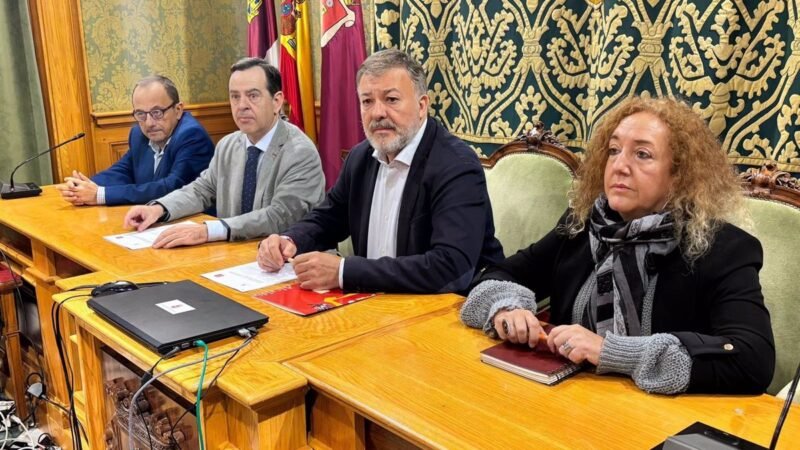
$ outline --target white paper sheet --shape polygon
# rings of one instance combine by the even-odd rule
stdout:
[[[141,232],[137,232],[137,231],[114,235],[104,236],[105,239],[113,243],[129,249],[136,250],[151,247],[158,236],[165,230],[177,224],[171,224],[154,228],[150,228]],[[192,224],[192,221],[185,221],[178,224],[191,224]]]
[[[254,290],[296,279],[295,273],[291,264],[286,264],[277,272],[265,272],[259,268],[257,262],[250,263],[228,268],[221,270],[204,274],[202,276],[223,285],[237,290],[243,292]]]

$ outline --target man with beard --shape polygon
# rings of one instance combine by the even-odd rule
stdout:
[[[144,78],[136,83],[132,94],[133,116],[138,123],[131,129],[128,140],[129,150],[112,166],[90,178],[75,170],[71,177],[65,178],[65,182],[57,186],[64,199],[77,206],[90,205],[116,205],[145,203],[162,196],[191,182],[207,167],[214,153],[214,145],[204,128],[183,107],[176,86],[169,78],[157,75]]]
[[[352,149],[335,184],[322,204],[281,234],[274,234],[261,242],[257,260],[262,269],[276,271],[287,261],[291,261],[302,287],[308,289],[342,288],[347,291],[373,291],[429,293],[459,292],[467,288],[476,271],[503,258],[502,246],[494,236],[492,213],[483,171],[475,152],[429,116],[425,69],[400,50],[391,49],[375,53],[364,61],[357,75],[362,121],[367,139]],[[344,258],[320,251],[334,247],[350,236],[355,255]]]
[[[169,248],[223,240],[235,241],[262,237],[286,228],[301,218],[324,198],[324,178],[318,153],[313,143],[300,129],[281,119],[280,113],[284,98],[281,89],[281,77],[278,69],[259,58],[244,58],[232,66],[229,84],[229,97],[232,113],[239,130],[221,138],[209,167],[193,183],[145,205],[136,206],[130,209],[125,217],[124,226],[142,231],[157,221],[174,220],[203,211],[215,204],[219,220],[208,221],[203,224],[182,224],[171,227],[160,234],[153,244],[153,248]]]

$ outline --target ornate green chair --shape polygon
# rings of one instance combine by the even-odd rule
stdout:
[[[540,121],[530,132],[501,147],[488,158],[482,161],[486,174],[488,190],[492,205],[496,236],[503,245],[505,255],[509,256],[537,241],[553,228],[568,206],[567,194],[572,184],[579,162],[576,156],[559,143]]]
[[[488,158],[481,160],[486,174],[488,192],[492,205],[496,236],[502,243],[506,257],[536,241],[553,228],[559,218],[568,206],[567,193],[571,186],[579,161],[575,155],[560,144],[540,121],[531,131],[502,146]],[[338,245],[339,253],[345,256],[352,255],[352,245],[349,238]]]
[[[800,271],[800,239],[796,236],[800,226],[800,184],[787,173],[778,171],[776,163],[770,162],[758,169],[751,169],[740,176],[747,195],[746,201],[753,224],[753,233],[760,239],[764,252],[764,265],[760,273],[760,279],[765,302],[770,312],[776,347],[777,365],[768,393],[775,394],[790,381],[800,361],[800,299],[796,285]]]

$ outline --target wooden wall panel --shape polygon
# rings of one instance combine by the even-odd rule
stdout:
[[[93,124],[93,132],[95,137],[93,153],[97,172],[108,167],[118,160],[128,149],[128,135],[136,120],[131,116],[130,110],[110,113],[98,113],[92,114]],[[229,104],[225,102],[194,105],[188,105],[185,110],[190,111],[195,118],[202,124],[211,137],[215,144],[224,136],[236,130],[237,128],[232,118]]]
[[[81,132],[86,132],[86,137],[57,150],[52,156],[54,182],[60,180],[74,169],[91,173],[95,169],[91,150],[93,140],[87,72],[79,2],[72,0],[28,0],[37,62],[42,88],[49,140],[52,145],[67,139]]]
[[[128,110],[110,113],[92,113],[93,123],[94,144],[93,155],[96,171],[104,170],[119,159],[128,149],[128,134],[135,121]],[[204,126],[215,144],[225,135],[237,130],[230,111],[230,105],[226,102],[212,103],[186,106],[185,110],[190,111],[195,118]],[[320,109],[318,101],[315,106],[316,122],[319,130]]]

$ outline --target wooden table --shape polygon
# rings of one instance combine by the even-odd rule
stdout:
[[[233,243],[221,242],[171,249],[153,249],[129,250],[105,240],[104,236],[132,231],[123,228],[123,219],[130,206],[104,207],[75,207],[63,200],[54,186],[44,186],[42,196],[32,198],[0,201],[0,248],[13,256],[31,272],[41,279],[64,278],[94,271],[104,271],[117,275],[121,275],[177,266],[198,261],[227,257],[233,248],[240,247],[255,257],[257,241],[252,241]],[[213,217],[200,214],[182,220],[191,220],[200,223]]]
[[[372,447],[405,448],[416,446],[427,448],[484,449],[546,448],[551,449],[649,449],[697,420],[768,447],[782,403],[772,396],[650,395],[640,391],[629,378],[581,373],[555,386],[545,386],[480,362],[478,352],[496,343],[477,330],[468,329],[457,319],[457,307],[430,315],[410,326],[391,327],[331,350],[323,350],[294,359],[287,364],[307,379],[318,395],[312,410],[310,445],[316,449],[346,449]],[[800,448],[800,406],[793,406],[778,445],[782,449]]]
[[[58,359],[50,315],[53,295],[60,291],[55,284],[58,280],[96,271],[103,271],[109,274],[111,279],[124,279],[128,274],[189,264],[193,262],[226,258],[233,254],[245,255],[251,259],[255,257],[256,241],[233,243],[221,242],[174,249],[153,249],[129,250],[106,241],[103,236],[130,231],[123,228],[123,219],[130,206],[106,207],[76,207],[63,200],[54,186],[44,186],[42,196],[23,199],[0,200],[0,250],[7,254],[14,269],[35,288],[39,313],[45,363],[44,369],[47,380],[49,397],[63,403],[66,398],[66,390]],[[211,218],[204,214],[189,218],[197,222]],[[59,421],[52,424],[57,428],[66,422]],[[47,414],[49,419],[59,414]],[[58,412],[51,408],[47,412]]]
[[[257,338],[229,366],[217,382],[217,386],[203,402],[207,446],[211,448],[261,449],[266,448],[300,448],[306,445],[305,404],[306,380],[281,363],[322,348],[335,348],[350,340],[389,326],[412,322],[425,315],[461,302],[462,298],[455,295],[418,296],[384,295],[306,318],[283,311],[253,297],[254,292],[240,293],[202,278],[200,274],[252,261],[241,257],[223,260],[201,262],[163,271],[154,271],[127,277],[135,282],[190,279],[269,316],[271,320],[260,332]],[[156,354],[132,339],[89,309],[85,299],[74,299],[64,306],[74,322],[81,370],[84,377],[76,397],[82,408],[91,448],[102,448],[106,416],[103,401],[103,383],[98,377],[103,346],[108,346],[140,368],[149,368],[158,358]],[[188,400],[193,401],[198,383],[199,367],[192,367],[167,375],[165,385]],[[60,287],[67,288],[71,285],[106,281],[111,275],[99,273],[59,282]],[[199,351],[192,349],[158,365],[163,370],[197,358]],[[211,344],[211,354],[235,347],[242,341],[238,337]],[[208,373],[213,375],[223,362],[219,360],[209,363]],[[69,293],[56,296],[57,301],[63,300]]]

